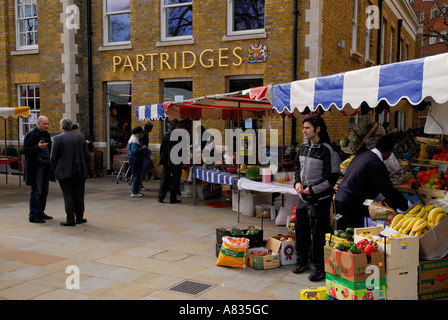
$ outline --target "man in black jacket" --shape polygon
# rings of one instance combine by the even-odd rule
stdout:
[[[74,226],[77,224],[88,222],[83,218],[85,209],[84,204],[85,182],[88,176],[88,167],[89,155],[87,143],[83,136],[72,131],[72,121],[69,119],[63,119],[59,122],[62,133],[54,137],[51,152],[51,164],[54,170],[55,177],[59,182],[63,195],[67,220],[61,223],[62,226]]]
[[[299,149],[294,164],[295,177],[294,187],[299,196],[299,200],[296,209],[295,235],[298,260],[293,273],[300,273],[309,268],[310,248],[315,269],[309,277],[309,281],[320,281],[325,277],[324,264],[324,256],[325,234],[331,232],[330,217],[330,209],[334,192],[333,188],[340,176],[340,166],[339,157],[330,144],[330,140],[324,120],[318,114],[303,119],[303,133],[307,140]]]
[[[29,221],[35,223],[44,223],[46,219],[53,219],[44,213],[48,194],[49,184],[49,180],[54,181],[53,174],[50,163],[51,137],[48,132],[49,122],[48,118],[44,116],[40,116],[37,120],[37,126],[26,134],[24,140],[24,145],[21,151],[25,156],[24,181],[27,185],[31,187],[29,202]]]
[[[171,151],[175,145],[176,145],[184,140],[181,139],[177,141],[171,139],[172,130],[164,135],[160,148],[160,158],[159,165],[163,165],[161,175],[161,177],[158,194],[158,202],[162,203],[171,185],[170,198],[170,204],[179,203],[182,201],[177,198],[177,194],[180,189],[180,182],[182,174],[182,163],[173,163],[173,159],[171,159]],[[176,129],[184,129],[185,125],[182,123],[177,123],[175,126]]]
[[[337,222],[338,229],[344,229],[348,227],[364,227],[364,218],[369,216],[368,207],[363,204],[366,199],[376,199],[380,193],[385,199],[387,204],[396,210],[406,211],[409,207],[410,203],[394,186],[389,177],[389,173],[384,162],[393,154],[394,144],[393,139],[387,135],[379,138],[374,149],[362,153],[356,156],[349,165],[342,181],[335,196],[335,202],[336,212],[343,216]]]

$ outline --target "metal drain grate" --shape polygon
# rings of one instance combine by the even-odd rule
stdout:
[[[168,288],[167,290],[179,293],[195,296],[197,296],[214,287],[214,285],[204,283],[196,281],[186,280],[184,280]]]

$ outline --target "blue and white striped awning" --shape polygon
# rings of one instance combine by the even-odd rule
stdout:
[[[164,104],[152,104],[154,105],[136,106],[135,105],[136,118],[141,121],[156,120],[164,120],[166,117],[165,111]]]
[[[195,167],[194,169],[193,176],[198,179],[211,183],[231,185],[236,185],[238,175],[220,171],[200,168],[201,167]]]
[[[333,106],[340,110],[349,105],[356,110],[364,102],[374,109],[381,101],[385,101],[390,106],[396,106],[402,99],[406,99],[410,104],[415,105],[419,104],[427,97],[431,97],[438,103],[444,103],[448,101],[448,53],[433,56],[367,68],[326,76],[280,84],[272,86],[272,106],[279,113],[283,112],[292,113],[295,109],[303,113],[308,106],[310,112],[315,112],[319,106],[326,111]]]

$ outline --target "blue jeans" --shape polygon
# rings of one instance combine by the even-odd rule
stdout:
[[[140,192],[141,178],[142,161],[142,157],[129,156],[129,163],[131,167],[132,171],[132,194],[136,194]]]
[[[38,218],[42,214],[43,214],[46,207],[46,204],[49,187],[50,168],[50,164],[46,164],[38,163],[36,169],[36,175],[35,180],[31,188],[30,196],[29,201],[29,218]]]

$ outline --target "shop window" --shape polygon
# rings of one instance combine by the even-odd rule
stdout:
[[[16,32],[16,46],[17,50],[32,49],[38,49],[38,35],[37,12],[37,0],[16,0],[15,3]]]
[[[162,40],[177,40],[192,39],[193,15],[192,0],[162,0],[161,5],[162,9],[161,26],[162,34],[161,36]]]
[[[130,32],[131,28],[130,17],[130,0],[104,0],[104,45],[113,45],[128,44],[131,39]]]
[[[228,35],[236,35],[245,34],[260,33],[265,31],[265,0],[229,0],[228,3]]]
[[[28,106],[30,109],[30,116],[26,118],[21,118],[19,122],[20,124],[20,135],[22,140],[25,134],[36,127],[38,117],[40,116],[40,99],[39,84],[27,84],[25,85],[18,85],[18,107]]]
[[[231,77],[227,78],[228,84],[228,88],[229,88],[228,92],[234,92],[252,88],[260,86],[263,86],[263,77],[239,76]],[[252,119],[250,118],[244,121],[241,121],[242,129],[256,129],[261,127],[260,121],[257,122],[257,119]],[[234,121],[225,126],[228,128],[233,128],[238,127],[238,121]]]
[[[193,84],[192,80],[188,78],[182,79],[167,79],[163,81],[163,101],[181,101],[191,99],[193,98],[193,94],[192,89]],[[191,126],[192,122],[189,118],[184,121],[187,130],[189,130],[191,135]],[[163,133],[173,128],[168,128],[173,124],[169,124],[166,120],[163,129]]]

